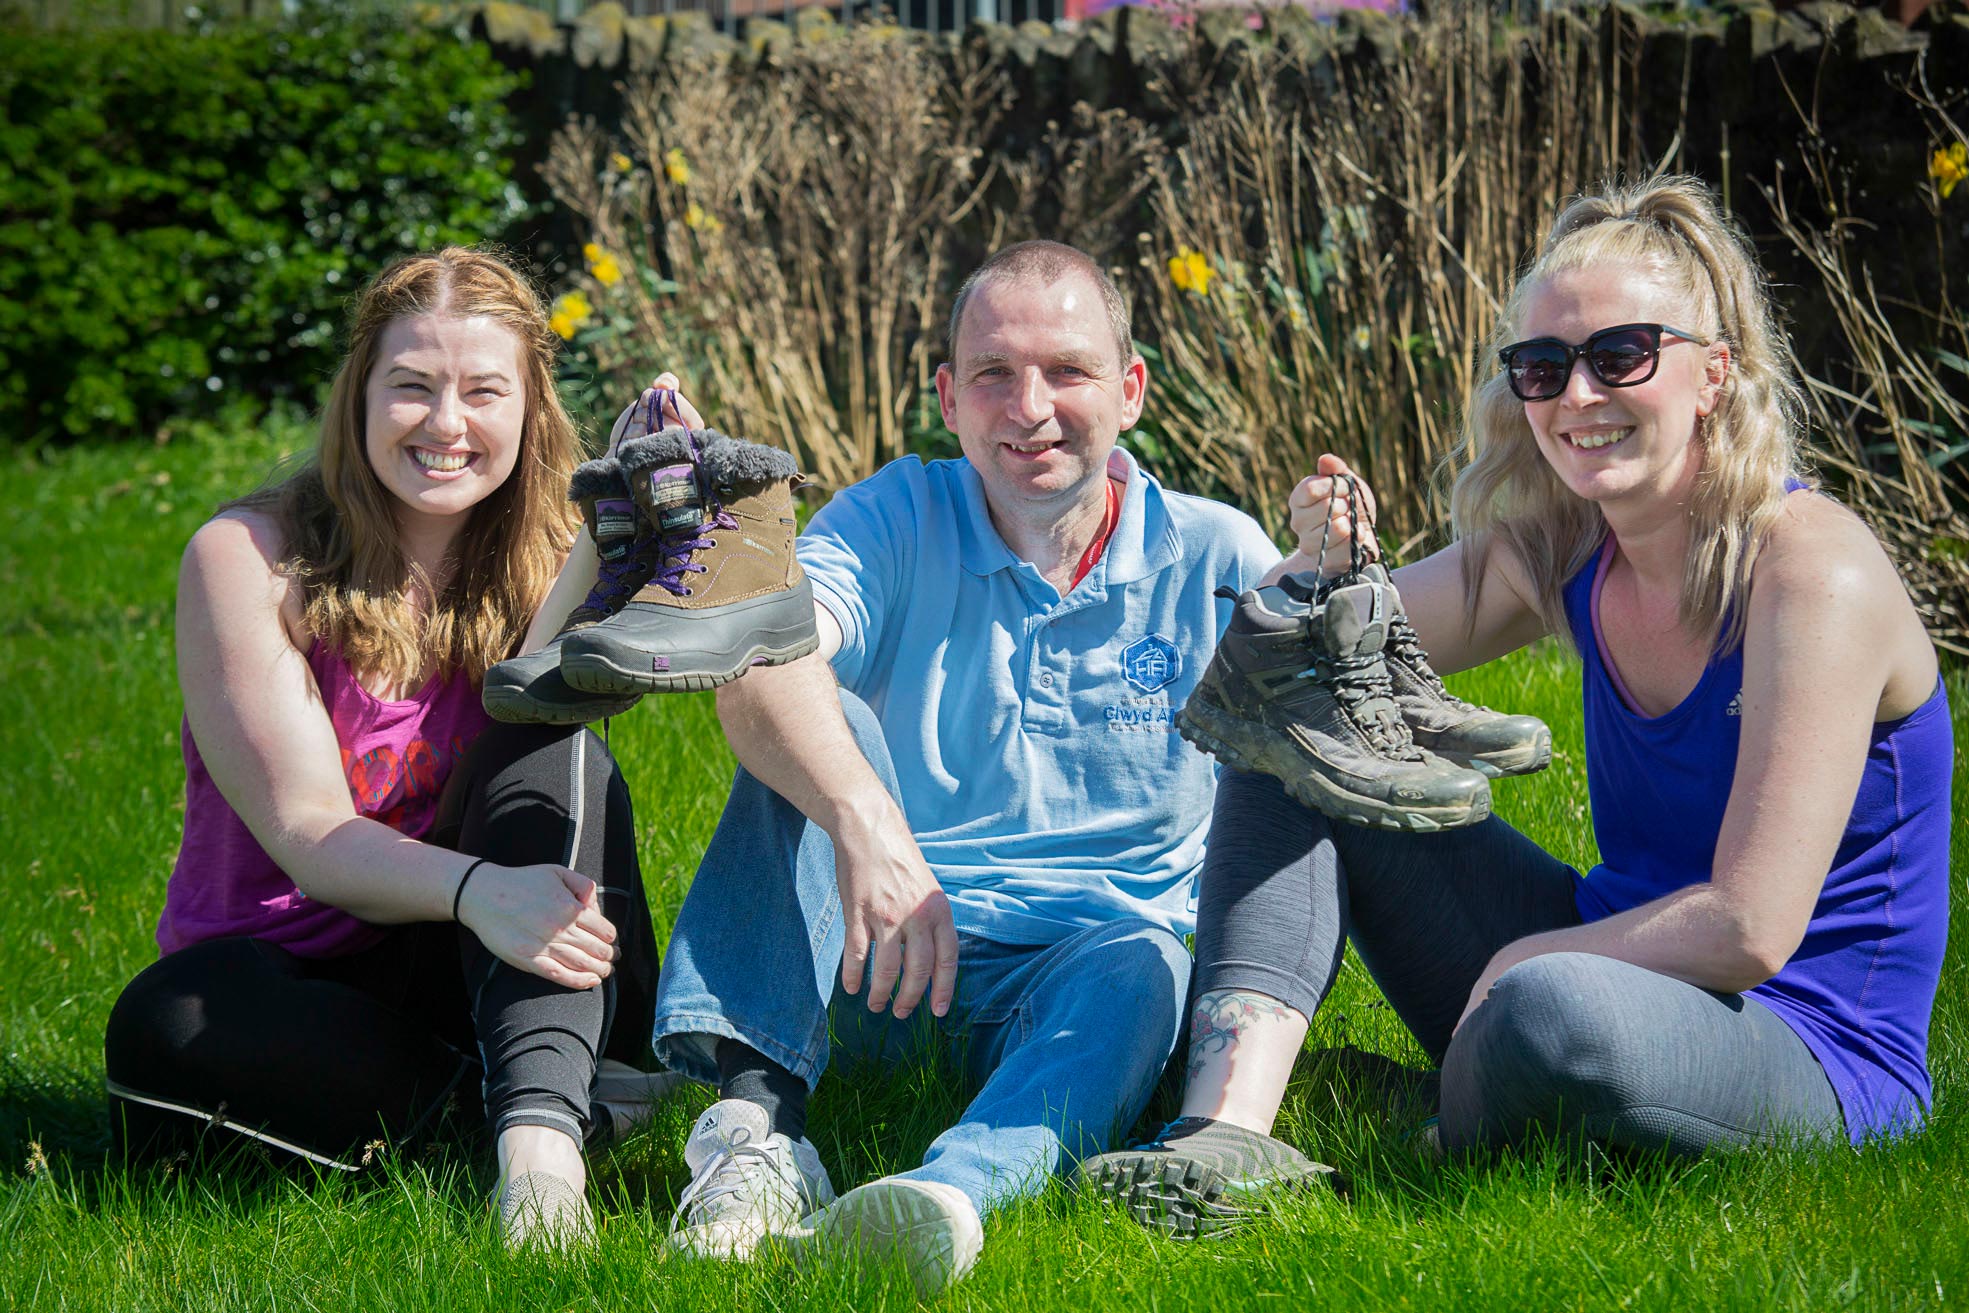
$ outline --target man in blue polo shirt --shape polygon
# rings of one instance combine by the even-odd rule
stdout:
[[[1140,415],[1148,380],[1117,288],[1087,255],[1055,243],[1026,243],[998,253],[967,281],[951,314],[950,361],[936,376],[943,418],[962,443],[962,460],[901,460],[833,498],[798,542],[817,600],[821,653],[780,668],[755,670],[719,692],[719,716],[743,769],[675,927],[658,992],[655,1048],[670,1066],[721,1088],[685,1145],[692,1174],[669,1243],[680,1252],[742,1259],[772,1236],[804,1255],[899,1257],[925,1295],[960,1277],[979,1253],[982,1215],[1104,1147],[1139,1115],[1175,1043],[1188,982],[1192,895],[1215,789],[1212,764],[1175,734],[1172,719],[1199,677],[1229,614],[1213,590],[1253,588],[1279,555],[1256,524],[1234,509],[1162,489],[1115,441]],[[893,1058],[926,1026],[961,1036],[977,1097],[916,1168],[836,1198],[804,1129],[806,1096],[837,1046]]]

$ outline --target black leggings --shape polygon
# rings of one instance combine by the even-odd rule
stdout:
[[[1477,980],[1497,950],[1530,934],[1579,924],[1572,869],[1498,818],[1439,834],[1411,835],[1339,824],[1294,802],[1270,777],[1226,771],[1220,780],[1200,896],[1193,997],[1235,989],[1263,993],[1311,1017],[1333,985],[1348,938],[1399,1016],[1442,1069],[1441,1141],[1446,1149],[1505,1144],[1536,1134],[1579,1136],[1626,1148],[1683,1153],[1792,1138],[1845,1139],[1837,1096],[1810,1048],[1774,1013],[1751,996],[1710,991],[1615,959],[1580,952],[1538,956],[1505,972],[1460,1030],[1453,1029]]]
[[[494,725],[453,772],[429,841],[511,866],[558,862],[597,880],[622,956],[599,987],[573,991],[499,961],[469,931],[448,922],[391,926],[382,942],[342,958],[308,959],[248,937],[207,941],[161,958],[129,984],[111,1011],[105,1041],[106,1073],[118,1146],[127,1152],[175,1151],[218,1127],[351,1171],[371,1141],[410,1142],[429,1130],[447,1110],[484,1115],[493,1134],[516,1125],[552,1126],[581,1139],[609,1125],[588,1096],[599,1056],[641,1065],[650,1036],[658,957],[637,861],[628,789],[601,740],[585,729]]]

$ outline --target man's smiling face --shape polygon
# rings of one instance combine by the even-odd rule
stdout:
[[[1120,432],[1135,425],[1141,410],[1147,374],[1141,360],[1116,342],[1098,286],[1083,272],[1071,271],[1049,282],[1010,274],[982,281],[966,304],[951,362],[938,369],[937,384],[943,419],[980,475],[992,509],[1029,519],[1034,511],[1051,508],[1064,512],[1097,490]]]

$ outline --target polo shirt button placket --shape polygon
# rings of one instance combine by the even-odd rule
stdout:
[[[1066,723],[1065,710],[1057,691],[1061,678],[1049,667],[1055,658],[1045,639],[1058,617],[1056,613],[1034,617],[1029,629],[1031,648],[1028,692],[1025,701],[1024,723],[1028,730],[1046,734],[1057,734],[1063,731]]]

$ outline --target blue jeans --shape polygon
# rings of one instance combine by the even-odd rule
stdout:
[[[1048,945],[1013,945],[962,934],[955,998],[945,1018],[934,1018],[925,1003],[906,1022],[868,1012],[865,1001],[838,986],[845,934],[831,838],[789,803],[742,769],[674,928],[659,984],[652,1043],[668,1067],[716,1085],[715,1044],[720,1037],[737,1038],[814,1085],[835,1049],[895,1062],[936,1029],[962,1042],[969,1077],[982,1086],[958,1123],[932,1142],[922,1165],[902,1176],[951,1185],[965,1193],[981,1213],[1041,1189],[1050,1175],[1105,1149],[1139,1117],[1172,1051],[1187,993],[1191,957],[1180,939],[1145,921],[1128,920],[1082,929]],[[892,762],[873,712],[845,691],[842,706],[861,750],[893,796],[898,791]]]

